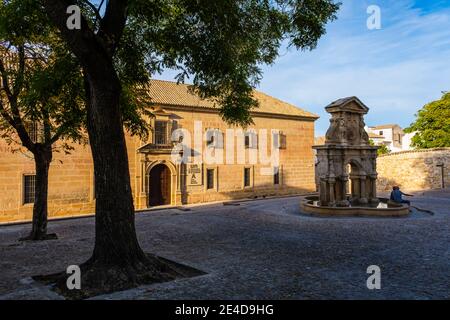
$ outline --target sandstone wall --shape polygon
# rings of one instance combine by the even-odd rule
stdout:
[[[93,213],[95,209],[94,172],[90,146],[73,144],[74,150],[67,154],[63,152],[54,152],[49,174],[48,209],[49,217],[74,216]],[[16,150],[17,146],[10,147],[0,138],[0,222],[29,221],[32,217],[33,204],[24,204],[24,175],[35,174],[35,167],[32,154],[23,148]],[[130,172],[131,177],[135,176],[136,158],[137,139],[127,135],[127,142]],[[134,194],[135,186],[132,182],[132,189]]]
[[[259,170],[270,165],[216,164],[204,166],[204,175],[207,168],[215,168],[217,174],[216,187],[212,190],[206,190],[204,178],[201,186],[187,186],[185,197],[186,203],[193,203],[259,196],[267,196],[310,192],[315,190],[314,177],[314,164],[312,147],[314,138],[314,122],[288,118],[277,118],[255,116],[253,129],[281,129],[286,136],[286,149],[280,150],[280,185],[274,185],[273,176],[261,175]],[[93,163],[89,146],[76,146],[69,156],[62,153],[55,153],[50,169],[49,186],[49,217],[74,216],[93,213],[95,209]],[[33,157],[27,151],[12,153],[9,146],[0,139],[0,222],[29,221],[32,216],[32,204],[23,204],[23,175],[35,173]],[[138,153],[138,149],[146,143],[127,135],[127,145],[132,189],[136,209],[143,209],[147,207],[146,197],[142,196],[145,191],[144,177],[146,172],[142,154]],[[221,119],[218,113],[196,112],[172,110],[173,115],[182,127],[192,132],[194,121],[199,120],[203,122],[203,128],[219,128],[224,131],[228,127]],[[172,181],[173,189],[172,204],[181,205],[181,196],[175,187],[179,180],[179,172],[174,168]],[[243,187],[244,167],[251,167],[251,187]],[[171,161],[170,155],[155,154],[150,156],[151,160],[162,160]],[[203,152],[207,148],[204,144]]]
[[[436,149],[422,150],[406,151],[389,154],[378,157],[377,162],[378,180],[377,187],[379,191],[390,191],[393,185],[399,185],[402,189],[411,191],[420,190],[434,189],[442,187],[442,176],[444,180],[445,187],[450,187],[450,148],[438,148]]]

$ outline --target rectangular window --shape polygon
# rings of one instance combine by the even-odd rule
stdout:
[[[250,168],[244,168],[244,187],[249,187],[251,182],[250,181]]]
[[[275,172],[274,173],[274,185],[279,185],[280,183],[280,169],[278,168],[274,168]]]
[[[214,189],[214,169],[207,169],[207,173],[206,171],[207,177],[207,186],[206,184],[207,189]]]
[[[214,147],[215,145],[215,138],[214,134],[211,134],[208,138],[207,142],[207,146],[210,147]]]
[[[287,144],[286,142],[287,142],[286,134],[282,133],[280,135],[280,149],[286,149],[287,145],[286,147]]]
[[[155,132],[154,130],[155,138],[155,144],[160,145],[166,145],[167,143],[167,122],[165,121],[155,121]]]
[[[252,131],[248,132],[246,132],[244,138],[244,144],[246,149],[256,149],[258,144],[258,137],[256,133]]]
[[[35,121],[30,122],[26,123],[25,128],[32,142],[34,143],[38,142],[38,133],[39,135],[38,127],[38,123]]]
[[[279,131],[281,132],[276,132],[272,134],[273,147],[276,149],[286,149],[286,136],[283,132]]]
[[[210,128],[206,130],[206,143],[207,147],[221,149],[223,149],[223,144],[224,138],[223,133],[220,129],[216,128]]]
[[[24,185],[23,183],[24,189],[24,204],[27,204],[34,203],[35,199],[35,192],[36,176],[34,175],[24,175]]]

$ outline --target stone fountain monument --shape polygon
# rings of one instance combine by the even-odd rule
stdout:
[[[319,187],[319,197],[305,199],[302,204],[303,211],[309,213],[340,215],[387,215],[396,216],[409,214],[409,209],[399,205],[388,205],[388,199],[383,199],[381,204],[376,192],[377,173],[376,169],[377,147],[369,145],[369,137],[365,130],[364,116],[370,110],[356,97],[348,97],[333,102],[324,109],[331,114],[330,126],[326,134],[324,145],[314,146],[317,158],[316,171]]]
[[[364,116],[370,110],[356,96],[337,100],[326,107],[326,111],[331,114],[330,126],[326,134],[325,145],[312,147],[317,151],[317,172],[319,179],[319,197],[320,205],[347,207],[351,204],[379,203],[376,194],[376,182],[377,176],[376,167],[377,147],[370,145],[368,135],[365,130]],[[351,197],[347,198],[347,191],[350,191]]]

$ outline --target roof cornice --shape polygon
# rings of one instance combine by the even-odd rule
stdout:
[[[289,115],[274,113],[251,111],[252,116],[264,118],[286,119],[315,122],[318,118],[319,120],[319,116],[307,116],[293,115]],[[176,110],[207,113],[213,113],[218,114],[219,110],[215,108],[200,106],[174,105],[176,104],[156,104],[155,102],[154,106],[160,106],[165,109],[170,110]]]

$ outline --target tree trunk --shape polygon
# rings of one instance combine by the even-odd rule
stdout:
[[[26,240],[41,240],[56,239],[56,234],[47,234],[48,203],[48,185],[49,169],[52,158],[52,153],[51,146],[43,145],[37,145],[34,153],[36,178],[35,183],[35,199],[33,209],[32,230],[29,236],[20,239],[21,241]]]
[[[88,78],[90,89],[90,102],[88,106],[88,131],[94,163],[96,199],[96,228],[95,247],[92,259],[99,260],[107,264],[112,263],[122,265],[126,264],[142,257],[143,253],[137,241],[134,220],[134,208],[130,181],[129,166],[126,145],[119,105],[120,91],[119,79],[112,75],[100,84],[95,83]]]
[[[179,274],[165,263],[157,258],[145,254],[139,245],[136,234],[134,208],[130,181],[129,166],[125,138],[119,104],[120,94],[120,82],[113,71],[110,75],[103,74],[104,79],[99,83],[86,76],[88,96],[87,111],[87,127],[94,164],[96,199],[95,230],[95,247],[91,258],[80,266],[82,287],[80,291],[73,291],[67,290],[66,283],[67,274],[63,274],[57,281],[57,288],[67,295],[77,299],[89,297],[97,294],[130,288],[145,283],[165,281],[173,279]]]

